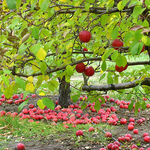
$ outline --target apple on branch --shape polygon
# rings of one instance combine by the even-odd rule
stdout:
[[[81,42],[85,42],[86,43],[90,41],[91,37],[91,33],[88,31],[80,31],[79,34],[79,38]]]

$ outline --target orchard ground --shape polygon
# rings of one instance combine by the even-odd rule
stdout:
[[[1,150],[13,150],[16,148],[17,144],[21,142],[26,146],[26,150],[44,150],[48,149],[55,150],[83,150],[81,149],[88,150],[98,150],[103,147],[106,148],[107,144],[112,143],[120,137],[126,134],[131,134],[133,139],[129,142],[125,142],[121,143],[124,144],[119,148],[122,149],[127,150],[131,148],[131,145],[136,144],[140,147],[146,148],[150,147],[150,142],[144,142],[143,137],[143,133],[147,132],[150,136],[150,132],[149,130],[150,126],[150,122],[149,118],[150,116],[149,107],[144,110],[140,109],[136,117],[133,108],[130,112],[128,109],[120,108],[115,102],[110,102],[110,97],[105,104],[107,104],[100,108],[105,110],[108,108],[113,107],[117,108],[115,112],[111,111],[109,115],[116,114],[119,120],[116,125],[108,125],[108,123],[101,122],[101,118],[99,124],[95,123],[85,124],[77,124],[77,127],[72,127],[72,124],[65,124],[69,126],[66,129],[62,121],[58,121],[55,124],[54,121],[45,119],[37,120],[40,122],[35,124],[36,120],[32,123],[27,121],[30,119],[17,120],[22,117],[9,117],[5,115],[0,117],[1,121],[0,122],[0,144]],[[0,111],[11,112],[17,112],[19,105],[14,104],[8,104],[4,101],[0,107]],[[133,134],[133,131],[129,131],[127,127],[129,122],[129,118],[135,118],[135,124],[134,128],[139,130],[139,134]],[[29,104],[33,104],[37,109],[38,107],[36,104],[37,100],[42,97],[39,96],[33,97],[29,94],[29,102],[24,108],[29,109]],[[89,114],[88,118],[90,118],[98,116],[97,112],[92,112],[89,106],[81,113],[80,113],[82,117],[86,114]],[[75,135],[77,130],[83,130],[84,136],[77,136]],[[113,138],[105,138],[105,132],[111,132]],[[127,124],[123,125],[119,122],[121,118],[127,119]],[[137,120],[145,117],[145,122],[138,125]],[[88,132],[88,130],[92,125],[95,129],[95,131]],[[51,98],[55,103],[58,96],[51,96]],[[63,110],[56,110],[57,114]],[[110,120],[108,116],[107,121]],[[76,109],[80,110],[79,108]]]

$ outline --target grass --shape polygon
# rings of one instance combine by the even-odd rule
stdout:
[[[75,129],[71,124],[67,125],[70,127],[67,129],[63,127],[63,123],[57,123],[57,125],[51,125],[50,122],[42,122],[40,121],[39,123],[33,122],[28,122],[28,120],[19,120],[19,118],[17,117],[13,118],[9,116],[2,116],[4,117],[0,117],[0,147],[3,147],[3,149],[5,145],[7,145],[12,142],[16,141],[18,142],[23,140],[25,141],[29,141],[35,139],[35,140],[39,140],[44,137],[44,139],[49,139],[52,135],[55,136],[55,139],[62,139],[62,137],[71,139],[75,142],[76,142],[77,145],[86,140],[86,141],[90,141],[94,142],[100,141],[102,142],[107,141],[102,133],[101,127],[102,128],[105,130],[105,129],[109,129],[113,128],[113,127],[106,124],[99,124],[98,126],[93,124],[84,124],[86,125],[79,124]],[[95,127],[97,135],[93,137],[93,135],[91,131],[89,134],[88,130],[91,126]],[[84,136],[82,137],[77,137],[76,135],[76,131],[78,130],[83,130],[84,132]]]

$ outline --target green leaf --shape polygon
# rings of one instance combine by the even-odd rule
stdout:
[[[4,75],[2,75],[2,79],[5,85],[8,86],[9,86],[9,79]]]
[[[146,102],[144,100],[141,104],[141,107],[144,111],[146,108]]]
[[[127,63],[127,60],[125,56],[123,56],[120,54],[118,54],[118,57],[115,62],[116,62],[116,63],[120,68],[122,65],[124,68]]]
[[[99,81],[100,81],[105,78],[106,73],[105,73],[100,77]]]
[[[107,83],[109,84],[113,84],[113,79],[111,75],[112,75],[111,72],[108,72],[107,77]]]
[[[141,31],[143,30],[137,30],[135,33],[135,40],[137,41],[141,40],[142,36]]]
[[[122,3],[124,2],[120,1],[117,5],[118,10],[122,10],[124,7],[124,5]]]
[[[125,43],[134,35],[130,32],[129,32],[125,34],[125,40],[124,38]]]
[[[11,74],[11,71],[9,69],[5,69],[3,70],[5,74]]]
[[[42,100],[43,104],[49,108],[50,109],[54,110],[55,106],[53,101],[48,98],[42,98]]]
[[[82,11],[83,10],[79,8],[75,11],[74,16],[75,17],[79,16],[79,15]]]
[[[142,44],[138,42],[136,43],[135,44],[132,48],[131,51],[131,53],[133,56],[139,53],[140,53],[141,49],[142,50],[141,46],[142,48]]]
[[[29,99],[26,100],[22,103],[20,104],[18,108],[18,112],[20,112],[23,108],[26,104],[27,105]]]
[[[128,108],[130,111],[133,107],[134,103],[133,99],[129,105],[128,104]]]
[[[137,18],[145,9],[146,8],[142,9],[142,6],[135,6],[133,10],[132,16],[135,18]]]
[[[145,0],[145,3],[148,8],[150,8],[150,1],[149,0]]]
[[[44,103],[43,105],[43,100],[39,99],[37,102],[37,106],[38,104],[39,108],[44,109],[45,107]]]
[[[39,28],[37,27],[33,27],[32,30],[32,35],[37,41],[39,38]]]
[[[21,0],[17,0],[16,3],[16,7],[18,11],[21,5]]]
[[[104,61],[103,60],[102,65],[101,67],[103,71],[106,71],[106,61]]]
[[[105,102],[105,98],[100,95],[99,97],[101,100],[103,105]]]
[[[111,35],[112,39],[116,39],[118,36],[118,32],[119,26],[116,26],[114,30],[112,31]]]
[[[44,74],[45,74],[46,69],[47,71],[47,66],[45,62],[42,62],[41,65],[41,73]]]
[[[114,50],[113,48],[110,49],[105,51],[105,52],[102,57],[102,60],[105,61],[110,55]]]
[[[102,26],[104,26],[107,22],[108,15],[107,14],[103,14],[105,15],[102,15],[100,21]]]
[[[82,110],[86,108],[87,106],[87,104],[85,102],[82,106],[81,104],[81,108]]]
[[[67,65],[66,69],[67,75],[72,76],[73,74],[74,67],[69,65]]]
[[[43,76],[41,75],[37,77],[38,79],[37,83],[36,84],[36,89],[38,89],[42,83],[43,81]]]
[[[4,94],[7,99],[11,98],[13,95],[13,86],[9,86],[5,88]]]
[[[31,51],[36,55],[41,47],[40,44],[36,44],[31,47]]]
[[[85,6],[85,10],[88,11],[90,7],[90,3],[86,3]]]
[[[58,81],[52,80],[48,82],[48,87],[50,91],[54,92],[54,91],[58,86]]]
[[[96,100],[94,107],[95,110],[99,111],[101,107],[101,105],[99,100]]]
[[[21,89],[22,88],[24,91],[26,89],[26,85],[24,80],[19,77],[17,77],[15,78],[16,84],[17,82]]]
[[[45,0],[41,5],[41,9],[44,13],[46,11],[49,6],[49,2],[50,4],[49,0]]]
[[[135,117],[137,115],[138,111],[138,110],[140,107],[140,102],[139,101],[135,103]]]
[[[132,94],[130,93],[128,94],[127,95],[127,100],[130,100],[132,96]]]
[[[11,9],[16,9],[16,1],[18,0],[6,0],[8,8]]]
[[[24,91],[23,95],[23,99],[25,99],[28,94],[30,94],[30,91]]]
[[[112,61],[115,61],[117,59],[118,55],[118,51],[116,49],[111,56]]]

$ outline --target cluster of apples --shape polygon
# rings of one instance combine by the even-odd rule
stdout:
[[[85,66],[85,64],[84,63],[80,63],[76,65],[76,71],[79,73],[83,73],[84,72],[86,76],[93,76],[95,71],[94,72],[94,68],[91,66]],[[91,37],[91,33],[88,31],[80,31],[79,34],[79,38],[81,42],[86,43],[90,41]],[[88,51],[88,49],[87,48],[83,48],[83,51]]]
[[[113,45],[114,49],[119,50],[119,48],[123,46],[123,42],[121,40],[117,39],[115,39],[112,43],[112,47]],[[120,67],[116,65],[115,68],[115,69],[117,72],[121,72],[127,69],[128,66],[127,63],[125,67],[121,66]],[[144,44],[142,50],[141,48],[141,53],[144,51],[145,47],[145,46]]]
[[[67,108],[63,108],[62,109],[60,105],[57,105],[59,101],[56,101],[56,105],[55,110],[52,110],[45,107],[45,109],[44,110],[39,108],[37,108],[32,104],[29,105],[29,109],[25,108],[19,114],[16,112],[11,113],[11,112],[0,111],[0,116],[9,115],[12,117],[20,116],[20,120],[24,119],[28,119],[29,122],[33,122],[36,121],[37,123],[41,120],[44,119],[52,121],[53,126],[54,125],[58,125],[57,124],[58,121],[62,121],[64,125],[65,129],[70,127],[66,124],[72,124],[72,127],[76,127],[77,124],[98,124],[102,122],[107,123],[111,125],[123,124],[127,124],[127,119],[123,118],[119,119],[115,113],[116,109],[113,105],[109,108],[105,108],[105,107],[107,103],[106,102],[113,102],[119,106],[120,108],[127,109],[130,102],[126,102],[122,100],[115,100],[114,98],[110,98],[108,95],[104,96],[105,99],[105,103],[100,106],[104,107],[102,108],[98,111],[96,111],[94,107],[95,103],[89,103],[86,108],[89,113],[87,113],[83,114],[83,110],[81,110],[80,102],[83,100],[87,99],[86,95],[79,97],[79,102],[78,100],[77,104],[71,105]],[[145,122],[145,118],[141,118],[137,120],[137,122],[136,123],[134,118],[129,118],[128,130],[131,131],[133,130],[133,134],[138,134],[138,130],[134,128],[135,123],[139,124],[140,125],[144,123]],[[127,140],[125,141],[129,141],[133,138],[130,137],[130,140],[127,136],[122,137],[124,136],[118,138],[118,141],[122,141]],[[150,142],[150,138],[147,132],[147,137],[145,133],[142,139],[146,142]],[[80,130],[79,130],[76,134],[78,136],[82,136],[84,131]],[[89,115],[90,111],[95,113],[94,117],[89,117]],[[94,131],[95,129],[91,126],[88,131]],[[104,136],[111,137],[112,135],[108,133]],[[18,98],[22,95],[18,96],[16,95],[12,97],[14,98]],[[148,99],[144,98],[142,99],[145,101]],[[4,98],[6,96],[2,95],[3,99]],[[149,108],[150,104],[146,106]],[[101,99],[98,100],[101,102]],[[33,97],[35,96],[37,95],[33,95]],[[135,106],[136,105],[132,106],[135,107]]]

